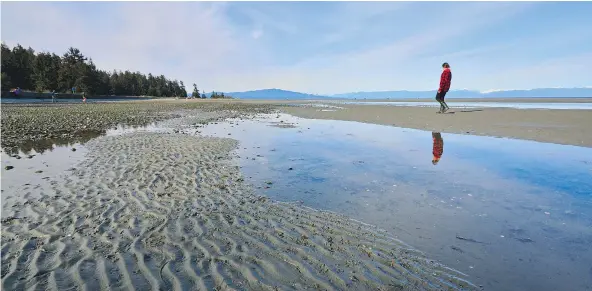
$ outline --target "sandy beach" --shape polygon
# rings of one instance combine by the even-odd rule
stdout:
[[[344,108],[331,111],[322,111],[317,107],[309,107],[284,106],[280,109],[287,113],[306,118],[342,120],[370,123],[451,133],[514,138],[561,144],[592,147],[592,110],[545,110],[501,108],[463,109],[454,108],[454,103],[450,102],[451,110],[455,114],[436,114],[437,108],[423,107],[331,104]]]
[[[590,35],[592,3],[351,3],[215,3],[211,1],[139,3],[75,3],[4,1],[2,9],[0,101],[0,291],[228,291],[303,291],[592,291],[592,84]],[[524,25],[534,19],[544,19],[543,25]]]
[[[284,106],[285,102],[164,100],[156,102],[146,101],[92,104],[30,105],[2,106],[2,150],[12,158],[35,161],[35,156],[17,156],[18,149],[42,151],[56,145],[68,145],[72,142],[85,143],[82,150],[74,152],[80,161],[59,172],[48,167],[39,172],[33,167],[2,167],[2,287],[9,290],[86,288],[90,290],[109,289],[220,290],[478,290],[469,277],[442,264],[409,245],[396,239],[396,230],[386,231],[341,214],[307,207],[300,203],[286,203],[269,199],[248,182],[232,154],[239,144],[230,133],[223,138],[199,134],[202,127],[232,118],[242,120],[281,111],[305,118],[343,120],[472,135],[488,135],[592,147],[591,114],[585,110],[542,110],[495,108],[458,110],[453,114],[436,114],[432,108],[366,105],[334,105],[342,108],[328,111],[312,106]],[[123,125],[144,126],[155,122],[164,130],[156,132],[131,131],[105,136],[106,131]],[[43,182],[12,186],[18,182],[14,177],[32,175],[42,172]],[[278,116],[271,126],[294,128]]]
[[[7,290],[123,289],[150,290],[279,290],[409,290],[478,289],[462,279],[463,275],[427,258],[420,252],[393,238],[391,234],[339,214],[315,210],[296,204],[281,203],[256,194],[244,181],[239,168],[230,158],[230,153],[238,145],[233,139],[204,137],[183,134],[184,130],[226,118],[256,114],[257,110],[246,106],[212,110],[191,109],[178,114],[185,116],[164,122],[174,133],[133,133],[95,138],[85,144],[87,154],[82,162],[65,172],[52,176],[48,187],[34,187],[18,193],[7,193],[3,177],[2,226],[2,287]]]

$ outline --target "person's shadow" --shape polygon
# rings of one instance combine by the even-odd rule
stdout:
[[[433,144],[433,149],[432,153],[433,153],[432,163],[433,165],[437,165],[441,158],[442,157],[444,144],[443,139],[440,132],[432,132]]]

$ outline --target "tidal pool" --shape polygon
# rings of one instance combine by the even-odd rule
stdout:
[[[344,121],[299,119],[288,115],[280,115],[270,118],[213,124],[201,129],[201,134],[239,139],[241,145],[237,152],[238,160],[248,180],[263,193],[280,201],[299,201],[307,206],[339,212],[387,230],[398,238],[446,264],[471,276],[470,280],[488,290],[592,290],[592,149],[588,148],[510,139],[439,133]],[[434,166],[434,137],[441,137],[444,149],[440,159]]]

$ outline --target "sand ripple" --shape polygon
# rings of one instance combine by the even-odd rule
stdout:
[[[2,226],[2,287],[6,290],[236,290],[422,290],[475,289],[471,284],[459,279],[462,275],[442,266],[376,228],[334,213],[318,211],[293,204],[279,203],[254,194],[244,183],[238,168],[230,159],[230,151],[238,145],[234,140],[159,133],[134,133],[121,136],[102,137],[87,143],[90,155],[62,182],[53,184],[53,189],[37,200],[31,200],[24,205],[26,215],[15,219],[4,219]]]

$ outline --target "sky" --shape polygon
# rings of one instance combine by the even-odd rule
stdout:
[[[200,90],[230,92],[274,88],[324,95],[363,91],[412,90],[434,90],[438,88],[442,62],[449,62],[453,73],[452,89],[495,90],[592,86],[592,18],[587,13],[592,10],[592,2],[6,2],[1,3],[1,40],[11,47],[18,43],[36,50],[63,54],[70,46],[78,48],[101,69],[138,71],[182,80],[189,89],[194,82]]]

